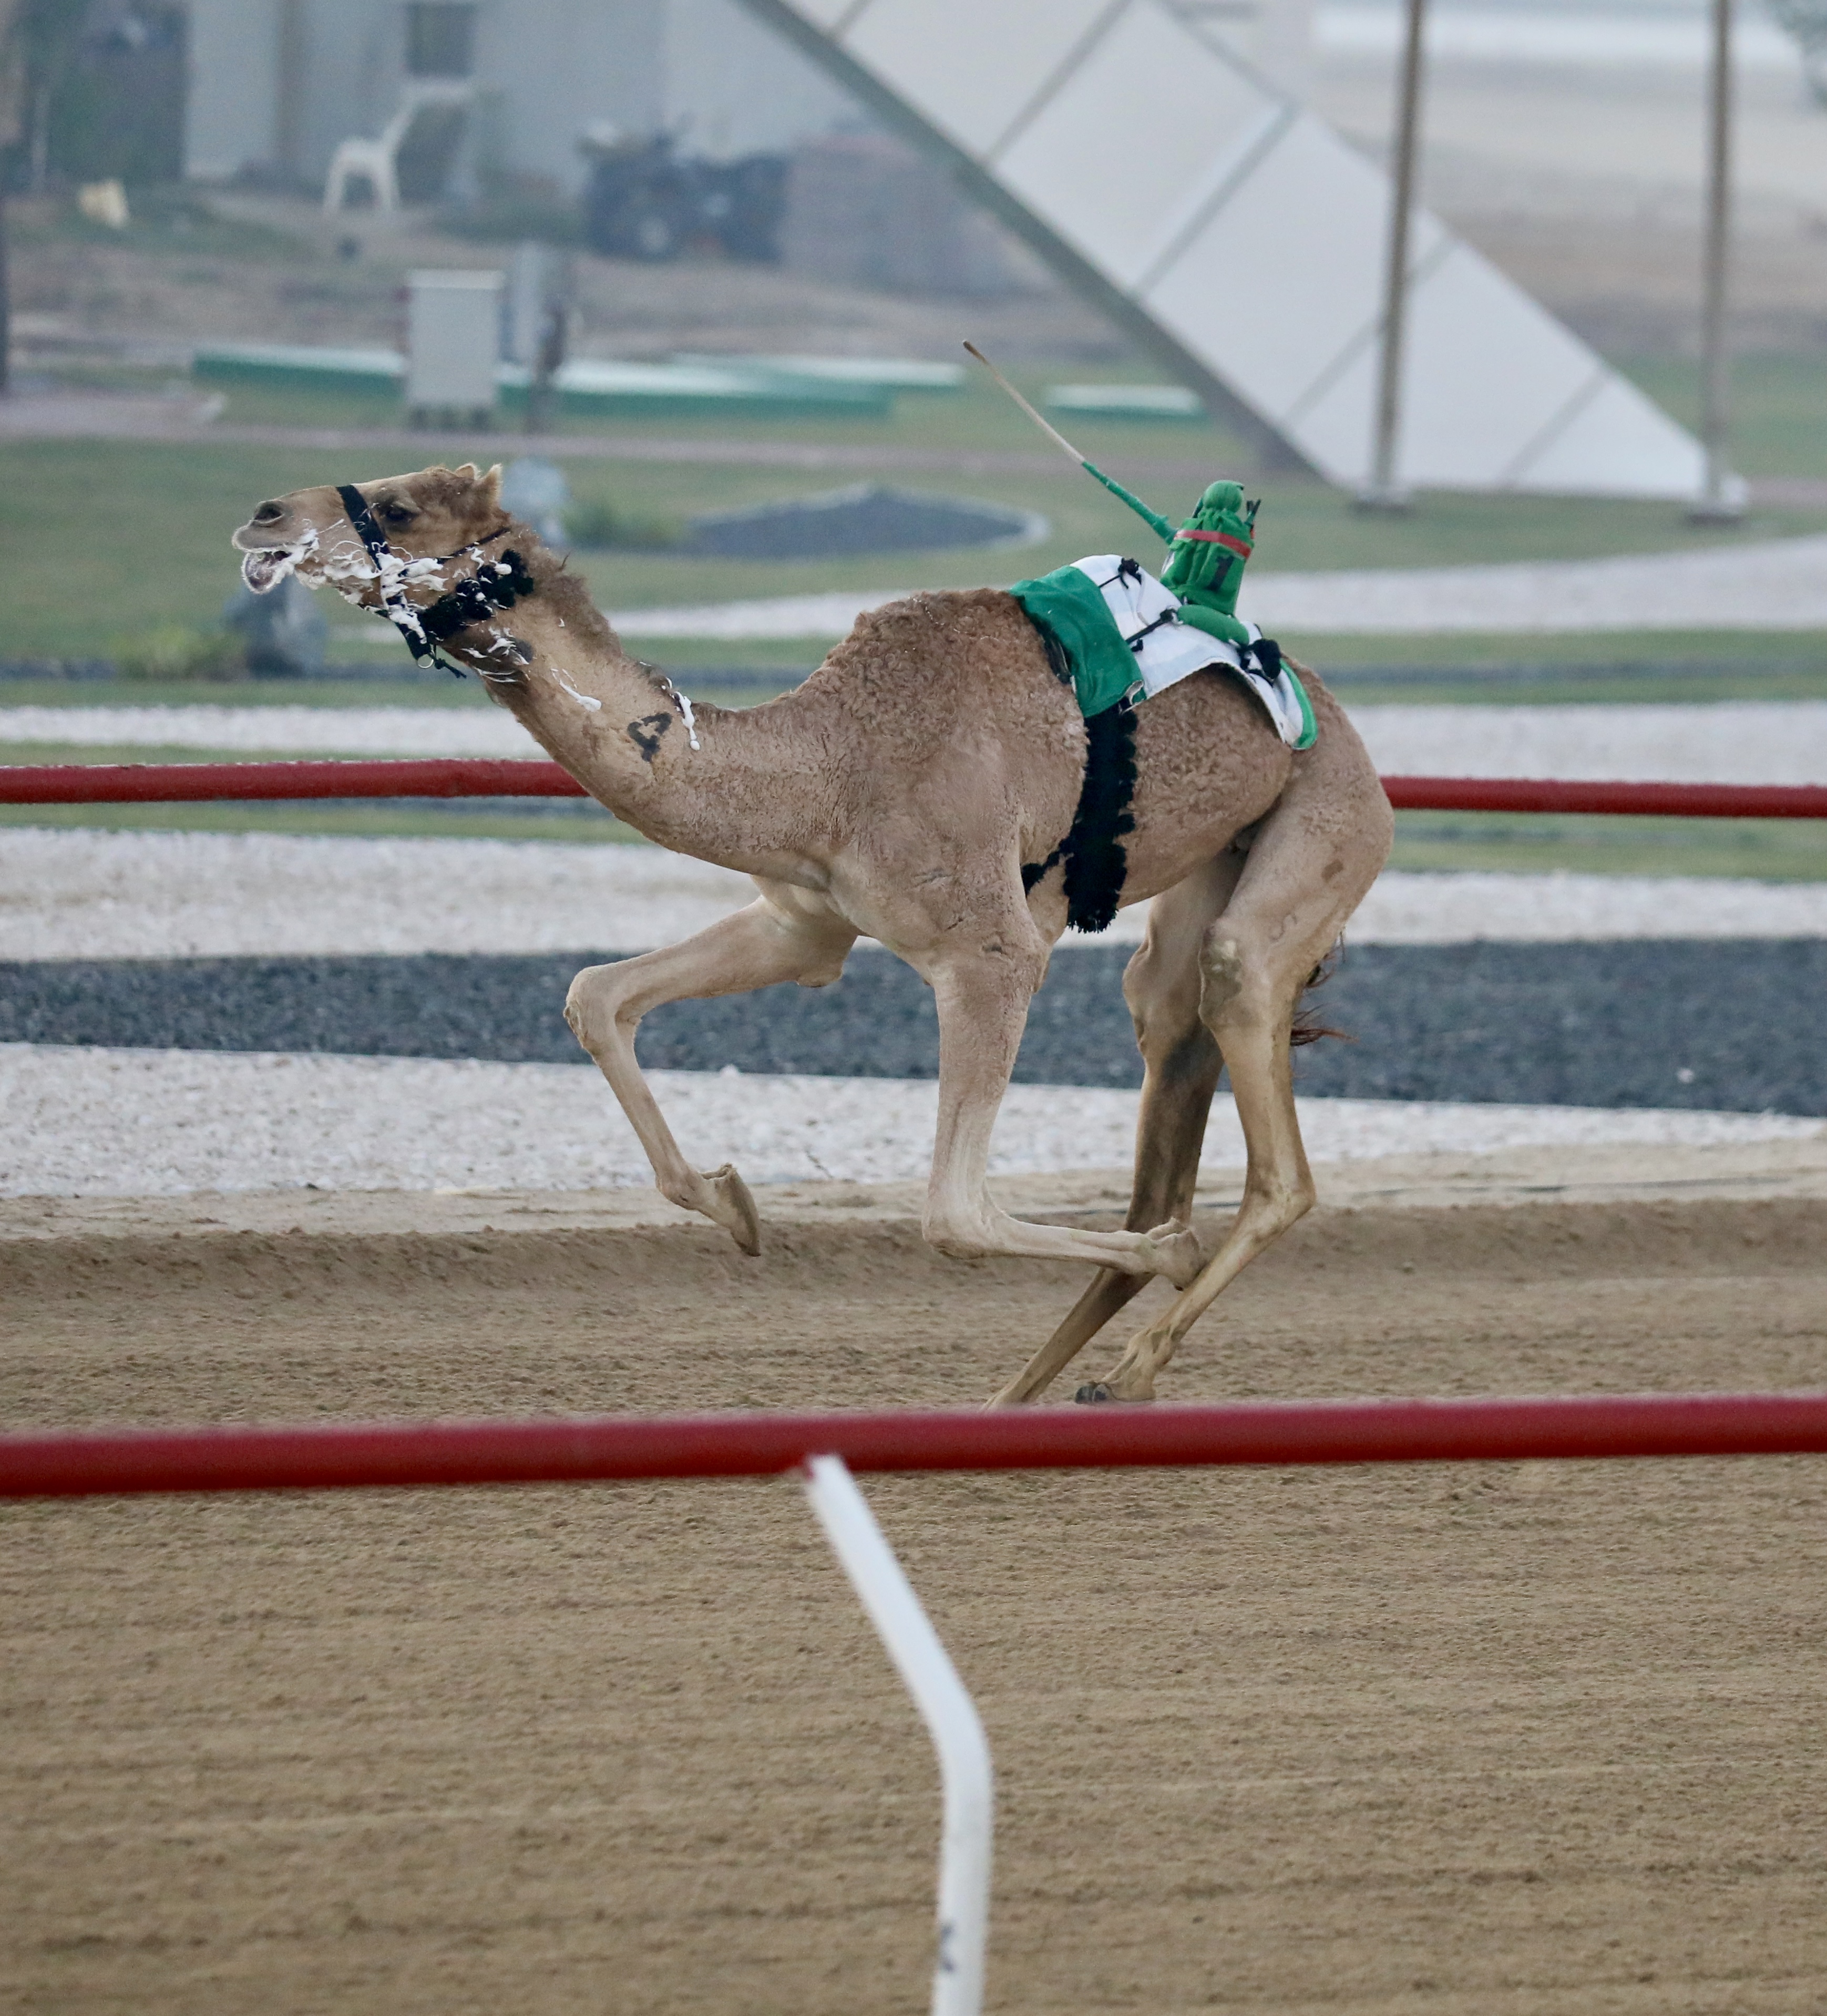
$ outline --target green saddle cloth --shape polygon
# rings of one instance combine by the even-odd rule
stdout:
[[[1143,573],[1137,579],[1137,628],[1129,637],[1086,560],[1013,585],[1010,591],[1031,619],[1053,635],[1067,654],[1079,707],[1087,719],[1102,714],[1133,692],[1138,698],[1163,691],[1202,666],[1188,661],[1187,631],[1202,633],[1226,657],[1206,657],[1202,662],[1213,670],[1227,664],[1259,700],[1280,740],[1299,752],[1311,747],[1317,733],[1312,707],[1297,675],[1271,641],[1238,644],[1215,631],[1204,610],[1193,606],[1169,631],[1159,628],[1161,617],[1175,610],[1172,593]],[[1198,658],[1202,647],[1191,644],[1191,655]],[[1098,556],[1099,564],[1115,564]]]
[[[1043,577],[1018,581],[1008,590],[1032,619],[1058,637],[1072,667],[1074,687],[1081,713],[1088,718],[1115,704],[1137,683],[1137,661],[1098,586],[1080,567],[1068,565]]]

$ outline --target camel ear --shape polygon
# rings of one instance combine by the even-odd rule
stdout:
[[[478,502],[489,509],[497,511],[500,509],[499,491],[503,473],[502,465],[495,463],[485,474],[478,476],[473,465],[466,466],[467,472],[477,485]]]

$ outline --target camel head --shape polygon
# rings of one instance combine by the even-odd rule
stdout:
[[[509,522],[499,503],[499,468],[483,473],[469,463],[453,470],[440,466],[354,486],[387,550],[377,560],[338,486],[305,488],[264,502],[232,535],[232,545],[243,554],[242,577],[254,593],[267,593],[294,571],[312,588],[329,584],[362,607],[378,608],[416,585],[438,592],[446,585],[442,564],[502,533]]]

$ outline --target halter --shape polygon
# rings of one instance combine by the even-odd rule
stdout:
[[[440,567],[470,555],[477,558],[478,573],[423,610],[415,608],[398,588],[387,585],[385,560],[397,558],[359,489],[352,485],[337,485],[337,491],[351,525],[377,570],[384,610],[417,662],[428,662],[460,678],[467,674],[441,654],[438,646],[464,628],[484,621],[499,610],[510,608],[537,589],[519,552],[505,548],[499,562],[485,562],[481,549],[507,535],[513,529],[511,519],[489,535],[450,555],[436,557],[432,563]],[[484,568],[495,577],[485,580]]]

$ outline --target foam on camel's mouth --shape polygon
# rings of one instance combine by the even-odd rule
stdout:
[[[247,587],[256,595],[264,595],[276,587],[296,567],[299,556],[294,548],[253,550],[244,554],[241,567],[242,577]]]
[[[255,594],[264,595],[273,589],[319,549],[319,536],[315,527],[307,527],[302,537],[286,545],[245,551],[240,569],[245,585]],[[239,545],[243,535],[237,534],[235,542]],[[316,582],[308,581],[307,585],[316,586]]]

